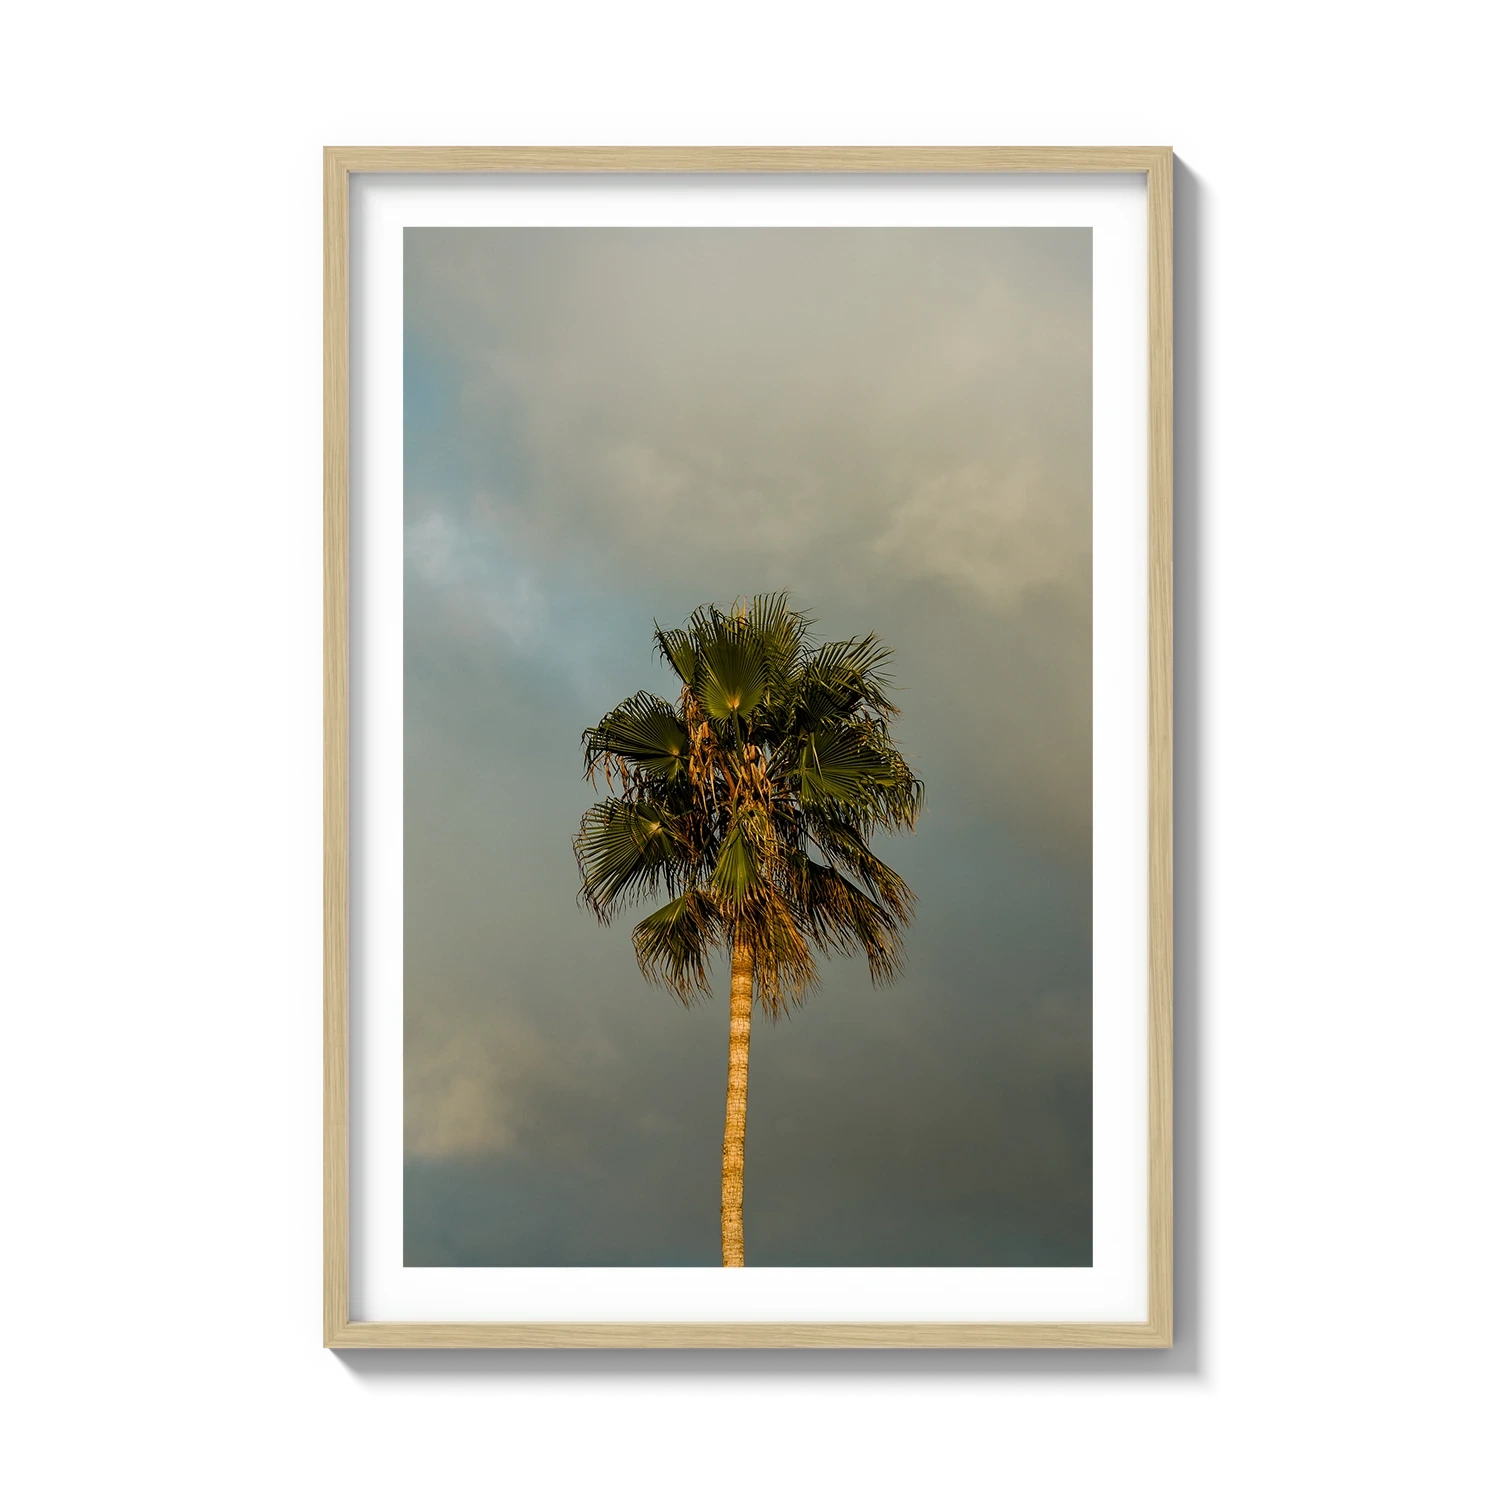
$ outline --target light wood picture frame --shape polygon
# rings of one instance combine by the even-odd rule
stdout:
[[[1162,1348],[1172,1341],[1172,151],[1161,147],[1053,148],[437,148],[330,147],[324,153],[324,1304],[323,1340],[329,1348],[666,1347],[979,1347]],[[1147,209],[1148,405],[1148,827],[1147,1251],[1148,1315],[1142,1322],[565,1322],[365,1322],[351,1318],[350,1071],[351,440],[350,429],[350,192],[355,174],[799,173],[814,174],[1137,174],[1145,177]]]

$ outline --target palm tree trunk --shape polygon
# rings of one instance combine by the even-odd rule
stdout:
[[[723,1266],[744,1267],[743,1206],[744,1156],[746,1122],[750,1033],[753,992],[753,973],[750,949],[737,943],[731,955],[730,1026],[725,1125],[723,1142],[721,1192],[721,1234]]]

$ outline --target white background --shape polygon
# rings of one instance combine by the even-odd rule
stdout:
[[[3,850],[5,1439],[0,1474],[16,1494],[972,1494],[1060,1495],[1481,1494],[1494,1488],[1497,984],[1497,329],[1491,8],[1298,5],[807,6],[747,7],[31,7],[8,19],[4,67],[3,402]],[[320,162],[322,142],[1158,143],[1178,148],[1178,1328],[1171,1353],[332,1355],[318,1348]]]
[[[1147,253],[1145,177],[1052,176],[887,178],[692,177],[589,179],[387,177],[356,179],[351,204],[352,633],[357,644],[352,689],[352,829],[359,875],[351,918],[351,1317],[358,1321],[573,1320],[1145,1321],[1147,1317],[1147,706]],[[403,226],[471,224],[1039,224],[1091,226],[1093,382],[1093,1258],[1088,1267],[848,1268],[750,1267],[729,1279],[716,1267],[408,1267],[403,1264],[403,548]]]

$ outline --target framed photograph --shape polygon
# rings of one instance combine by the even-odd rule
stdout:
[[[1165,148],[329,149],[325,154],[325,1326],[328,1347],[1170,1346],[1172,1336],[1171,1091],[1171,151]]]

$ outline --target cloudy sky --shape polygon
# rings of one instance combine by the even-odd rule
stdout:
[[[901,983],[874,991],[862,963],[825,960],[822,987],[792,1018],[752,1029],[745,1213],[749,1265],[1086,1265],[1091,1259],[1090,887],[1091,245],[1087,229],[406,230],[405,920],[407,1265],[717,1265],[728,970],[719,966],[721,1000],[687,1011],[638,976],[626,924],[603,930],[577,906],[571,839],[591,793],[581,779],[580,731],[636,689],[673,690],[651,651],[652,620],[678,625],[699,603],[786,589],[829,639],[877,630],[894,650],[902,748],[929,786],[920,831],[883,849],[921,898]]]

